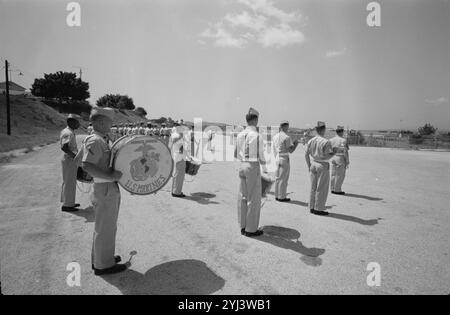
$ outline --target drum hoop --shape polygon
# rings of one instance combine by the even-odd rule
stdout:
[[[173,159],[171,158],[171,167],[170,174],[167,178],[163,185],[156,190],[150,193],[136,193],[129,190],[123,185],[119,182],[118,183],[123,189],[130,193],[134,195],[143,195],[141,196],[154,194],[156,193],[164,187],[165,187],[172,177],[172,175],[174,167]],[[129,140],[124,143],[124,145],[131,141],[142,137],[151,138],[163,144],[168,151],[171,157],[171,153],[171,152],[167,145],[162,141],[159,139],[152,136],[140,135],[136,135],[128,136],[130,135],[125,135],[114,142],[112,146],[111,147],[111,151],[114,146],[117,143],[122,139],[126,137],[130,138]],[[116,159],[120,151],[114,156],[112,163],[113,167],[115,165]]]

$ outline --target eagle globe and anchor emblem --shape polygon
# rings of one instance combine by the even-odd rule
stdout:
[[[154,177],[158,172],[159,168],[158,163],[160,160],[160,154],[155,152],[155,148],[149,144],[144,141],[142,146],[138,147],[134,152],[142,152],[142,156],[130,162],[130,173],[133,180],[138,181],[146,181],[150,177]]]

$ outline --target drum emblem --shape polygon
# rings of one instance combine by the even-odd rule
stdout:
[[[134,152],[142,152],[142,155],[138,158],[130,162],[130,173],[134,181],[146,181],[150,177],[154,177],[158,172],[159,168],[158,163],[160,160],[160,154],[155,152],[148,153],[156,149],[150,145],[147,145],[145,141],[142,146],[138,147]]]

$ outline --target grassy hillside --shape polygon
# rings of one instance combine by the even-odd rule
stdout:
[[[6,117],[6,100],[3,94],[0,98],[0,152],[8,151],[23,148],[32,148],[35,146],[52,143],[58,140],[59,132],[65,125],[65,116],[61,114],[39,101],[32,98],[25,98],[22,96],[11,96],[11,126],[12,136],[7,136]]]
[[[5,152],[18,149],[27,148],[31,149],[34,147],[53,143],[58,141],[60,132],[66,125],[66,118],[67,114],[62,114],[53,108],[41,102],[39,98],[18,96],[11,96],[11,124],[12,136],[6,136],[7,129],[6,124],[6,97],[0,94],[0,152]],[[141,117],[137,116],[133,111],[123,110],[116,110],[116,116],[115,123],[130,123],[144,121]],[[82,134],[89,123],[86,121],[82,121],[82,127],[80,131]]]

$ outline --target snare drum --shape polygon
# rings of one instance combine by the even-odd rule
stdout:
[[[123,175],[119,183],[124,189],[133,194],[144,195],[155,193],[166,185],[170,179],[173,169],[173,162],[170,151],[166,144],[154,137],[142,135],[128,135],[120,138],[111,146],[111,165],[113,169],[122,172]]]
[[[261,173],[261,177],[262,197],[265,197],[270,190],[274,182],[274,180],[269,176],[265,173]]]
[[[185,173],[189,175],[193,176],[197,175],[199,169],[201,165],[201,161],[197,159],[193,158],[189,160],[186,160],[186,164]]]

